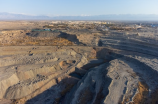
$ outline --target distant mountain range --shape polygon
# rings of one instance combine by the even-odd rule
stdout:
[[[125,14],[115,15],[117,14],[109,15],[102,15],[86,16],[52,16],[54,17],[46,16],[34,16],[21,14],[17,14],[2,12],[4,13],[0,13],[0,20],[143,20],[143,21],[147,20],[158,21],[158,15],[150,15],[136,14],[138,15]]]

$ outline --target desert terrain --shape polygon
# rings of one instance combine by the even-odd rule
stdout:
[[[129,22],[85,21],[0,21],[0,104],[158,104],[158,27],[153,26],[150,22]]]

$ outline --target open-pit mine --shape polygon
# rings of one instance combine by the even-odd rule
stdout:
[[[1,21],[0,24],[0,104],[158,104],[158,27],[152,27],[149,22],[143,22],[140,26],[140,22],[116,22],[94,21],[8,21]]]

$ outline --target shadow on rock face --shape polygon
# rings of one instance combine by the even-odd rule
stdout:
[[[101,40],[99,40],[98,45],[98,46],[102,46],[103,44]]]
[[[104,60],[102,59],[97,59],[93,60],[95,59],[91,60],[90,59],[89,63],[83,66],[82,69],[88,70],[89,69],[100,65],[104,63]]]
[[[60,32],[46,31],[33,31],[29,33],[26,33],[27,36],[36,37],[55,37],[59,35],[60,33]]]
[[[27,101],[26,102],[25,104],[36,104],[34,103],[38,104],[40,103],[41,104],[46,104],[44,103],[51,104],[57,103],[61,102],[67,92],[71,90],[71,88],[79,81],[73,78],[65,78],[63,79],[58,83],[59,79],[58,81],[56,78],[57,84],[48,89],[40,94],[34,97]],[[38,90],[40,90],[39,88]]]
[[[62,32],[59,33],[61,34],[57,36],[63,38],[64,38],[70,41],[75,43],[75,44],[80,45],[83,44],[81,45],[86,45],[78,40],[76,35],[72,35]]]

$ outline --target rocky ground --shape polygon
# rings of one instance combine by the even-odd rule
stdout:
[[[70,31],[64,32],[33,32],[29,30],[2,30],[0,36],[1,41],[0,54],[0,104],[157,104],[158,102],[158,42],[156,37],[152,38],[131,34],[120,34],[114,31],[109,34],[86,32],[88,33]]]

